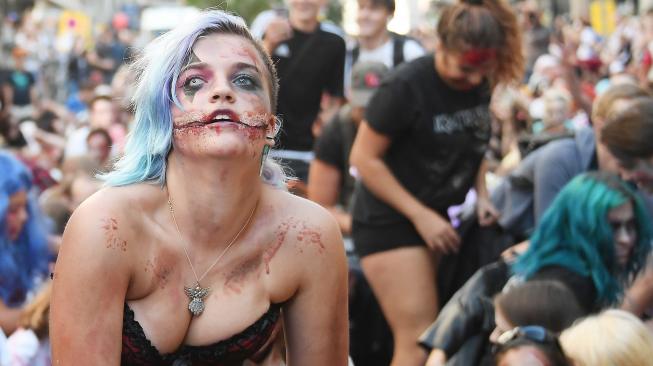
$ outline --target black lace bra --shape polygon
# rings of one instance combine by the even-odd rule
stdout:
[[[281,305],[277,304],[272,304],[267,312],[253,324],[241,332],[225,340],[207,346],[192,346],[184,345],[174,352],[169,354],[160,354],[145,335],[142,327],[135,319],[133,310],[125,302],[124,309],[122,339],[121,366],[157,366],[161,365],[180,366],[190,365],[195,366],[240,366],[246,360],[252,358],[256,355],[265,354],[261,348],[267,344],[279,321]]]

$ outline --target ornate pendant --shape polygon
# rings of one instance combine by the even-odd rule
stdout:
[[[205,307],[203,300],[209,293],[210,288],[202,288],[198,282],[194,288],[184,287],[185,293],[189,297],[191,301],[189,303],[188,308],[193,316],[198,316],[204,311]]]

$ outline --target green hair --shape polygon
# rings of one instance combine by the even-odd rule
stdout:
[[[603,305],[612,304],[618,301],[625,285],[631,281],[644,265],[651,246],[652,233],[651,220],[641,200],[629,186],[614,175],[602,172],[580,174],[565,186],[544,214],[531,239],[529,248],[512,266],[513,272],[528,279],[541,269],[548,266],[562,266],[581,275],[591,277],[597,292],[597,301]],[[633,205],[637,229],[637,241],[625,267],[620,267],[616,261],[613,231],[607,217],[610,210],[630,201]]]

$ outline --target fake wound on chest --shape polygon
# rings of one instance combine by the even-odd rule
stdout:
[[[460,110],[449,114],[443,113],[434,115],[432,118],[433,132],[437,134],[452,134],[470,130],[474,130],[476,132],[489,132],[490,128],[490,122],[491,116],[487,105],[480,105],[472,108]]]

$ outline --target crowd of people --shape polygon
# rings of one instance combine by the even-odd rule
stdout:
[[[620,8],[613,33],[601,36],[586,19],[560,15],[545,25],[537,1],[458,0],[441,9],[436,26],[427,34],[398,35],[387,28],[395,10],[395,0],[357,0],[357,35],[350,35],[321,16],[323,0],[287,0],[284,7],[264,11],[249,25],[237,15],[209,9],[159,35],[140,33],[131,18],[120,12],[89,41],[73,31],[56,40],[51,23],[27,11],[3,19],[0,52],[8,61],[0,66],[0,366],[31,365],[384,365],[396,366],[477,365],[648,365],[653,357],[653,132],[653,11],[630,14]]]

